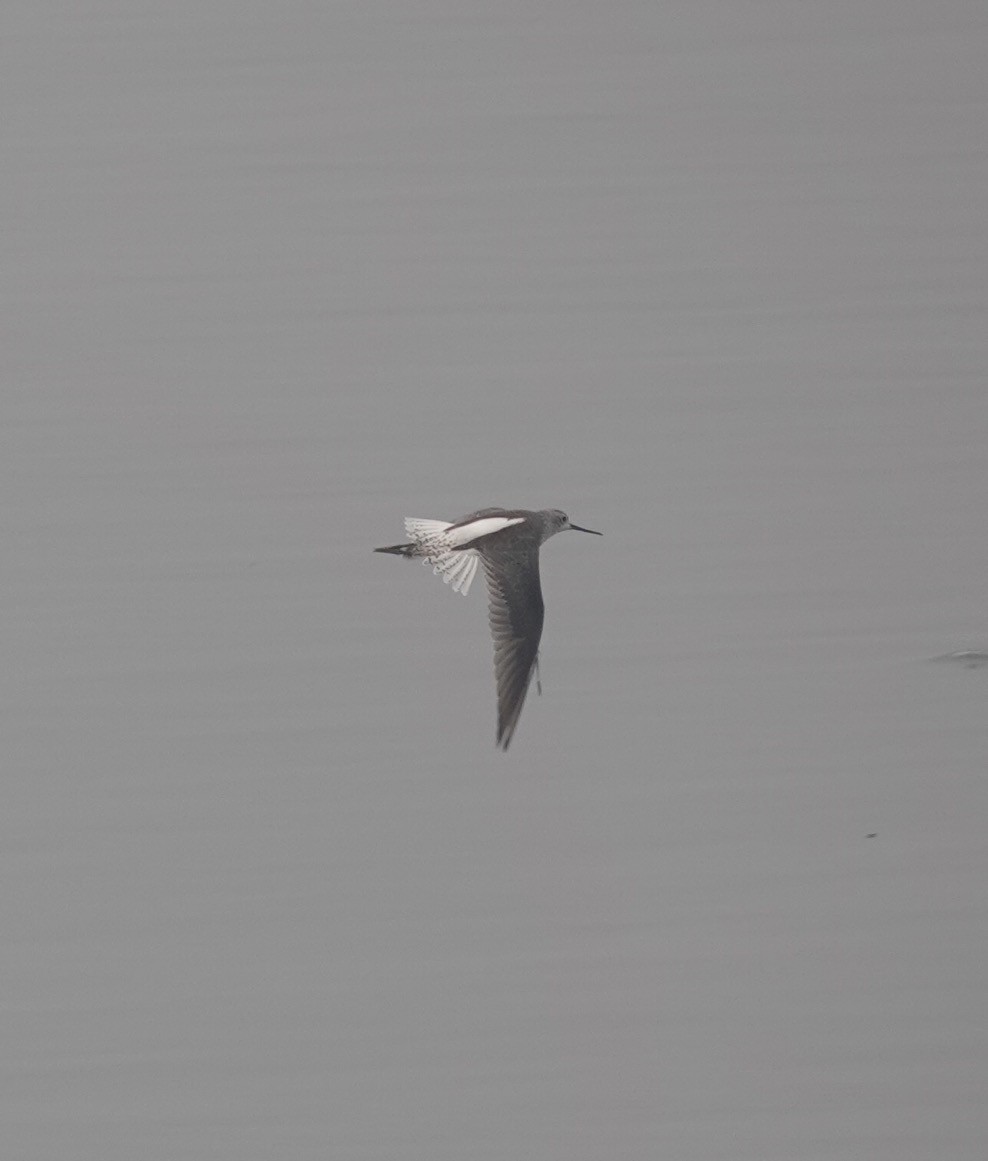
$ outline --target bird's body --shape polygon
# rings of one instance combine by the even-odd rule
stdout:
[[[601,534],[572,524],[562,511],[483,508],[452,523],[406,517],[405,526],[410,543],[379,548],[374,551],[421,559],[434,566],[434,572],[466,596],[479,566],[483,565],[489,593],[489,620],[495,648],[495,669],[498,699],[497,745],[507,750],[519,718],[531,678],[537,663],[544,616],[539,570],[539,548],[548,538],[565,529]]]

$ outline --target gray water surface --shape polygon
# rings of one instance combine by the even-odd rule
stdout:
[[[9,3],[3,54],[2,444],[0,921],[4,935],[0,1118],[3,1157],[49,1161],[384,1159],[407,1161],[982,1161],[988,1136],[986,756],[988,669],[929,659],[986,650],[988,15],[979,3],[561,3],[92,3],[43,6]],[[544,547],[543,697],[531,696],[509,754],[495,751],[492,659],[482,589],[461,600],[429,573],[370,553],[400,538],[404,515],[451,519],[482,506],[560,507],[605,538],[559,536]]]

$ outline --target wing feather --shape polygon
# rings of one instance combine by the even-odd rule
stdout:
[[[513,554],[482,555],[489,594],[489,619],[494,645],[498,711],[497,744],[507,750],[517,725],[537,659],[544,618],[544,610],[539,573],[537,545],[531,550]]]

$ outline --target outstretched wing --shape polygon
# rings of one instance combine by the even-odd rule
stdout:
[[[489,594],[489,621],[494,642],[498,711],[497,744],[507,750],[518,722],[538,655],[544,617],[544,605],[540,586],[538,549],[536,545],[531,551],[482,553]]]

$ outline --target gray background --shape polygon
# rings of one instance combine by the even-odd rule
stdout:
[[[929,659],[986,645],[988,9],[979,2],[692,0],[688,2],[83,2],[50,5],[14,0],[4,6],[2,313],[2,1007],[0,1119],[4,1159],[338,1158],[466,1161],[983,1159],[988,1136],[987,670]],[[427,572],[369,552],[400,539],[404,514],[451,519],[484,504],[561,507],[606,538],[560,536],[544,548],[543,698],[531,697],[510,753],[495,752],[491,653],[482,588],[463,601]]]

